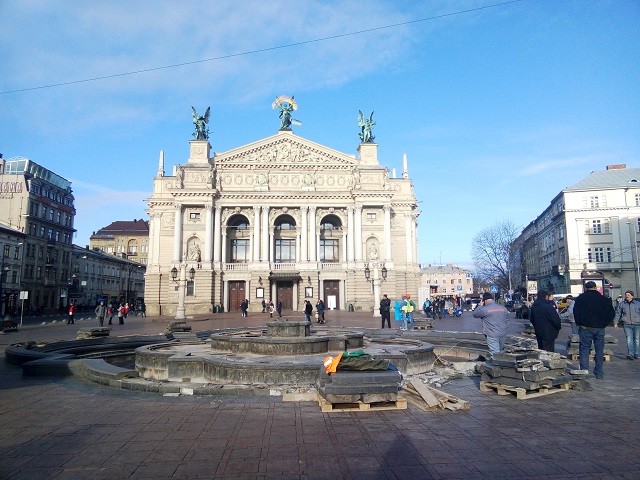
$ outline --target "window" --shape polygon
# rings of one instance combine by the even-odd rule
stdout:
[[[42,268],[41,266],[37,266],[36,271],[36,279],[40,280],[41,278],[42,280]]]
[[[52,221],[54,220],[54,213],[55,213],[53,209],[50,209],[49,216],[49,220]]]
[[[606,248],[602,247],[594,247],[592,248],[588,248],[588,261],[593,263],[594,262],[596,263],[611,262],[612,257],[611,252],[611,248],[609,247]]]
[[[20,257],[20,248],[19,246],[15,246],[14,251],[14,259],[19,259]]]
[[[455,284],[455,280],[453,279],[451,279],[451,283],[452,285]]]
[[[636,193],[635,196],[635,206],[640,206],[640,194],[638,193]]]
[[[47,211],[47,207],[43,205],[41,211],[41,215],[39,215],[43,218],[46,218]]]
[[[375,212],[367,212],[366,216],[367,220],[373,221],[377,219],[377,213]]]
[[[231,243],[231,254],[230,263],[245,263],[249,262],[249,239],[233,239]]]
[[[45,237],[45,233],[46,231],[44,226],[41,226],[40,229],[40,237],[44,238]]]
[[[201,214],[198,212],[190,212],[190,219],[195,220],[199,220]]]
[[[10,245],[5,245],[4,248],[3,255],[6,259],[7,258],[10,256]]]
[[[599,201],[598,196],[591,196],[590,198],[589,196],[590,207],[593,208],[599,208]]]
[[[276,239],[275,246],[275,263],[295,263],[295,239]]]
[[[599,220],[593,220],[592,223],[592,233],[597,234],[602,233],[601,225],[601,221]]]
[[[320,261],[326,263],[335,262],[339,262],[339,243],[337,239],[320,239]]]
[[[59,225],[61,222],[61,212],[57,212],[56,217],[56,221]]]
[[[186,284],[186,295],[189,296],[194,296],[194,286],[195,282],[191,280],[188,280]]]
[[[58,242],[59,242],[60,233],[61,232],[57,231],[55,233],[55,241]]]

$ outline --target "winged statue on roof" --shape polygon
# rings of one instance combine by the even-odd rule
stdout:
[[[198,116],[196,109],[192,106],[193,123],[194,123],[196,131],[192,134],[196,140],[208,140],[209,134],[208,126],[210,115],[210,107],[207,108],[203,116]]]
[[[294,95],[290,97],[286,96],[278,96],[272,104],[272,109],[278,107],[280,112],[279,115],[281,122],[280,131],[291,131],[291,125],[302,125],[302,123],[292,118],[291,113],[293,110],[297,110],[298,107],[294,99]]]
[[[368,120],[366,119],[362,112],[359,109],[358,118],[358,124],[361,128],[361,132],[359,135],[361,143],[374,143],[375,138],[372,132],[373,128],[375,127],[376,123],[373,119],[373,110]]]

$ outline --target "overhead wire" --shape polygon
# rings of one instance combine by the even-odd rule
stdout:
[[[321,42],[388,29],[454,16],[525,1],[526,0],[509,0],[504,2],[443,14],[377,27],[323,37],[286,44],[224,55],[203,59],[155,67],[88,78],[57,83],[4,91],[0,91],[0,95],[52,88],[71,85],[91,82],[151,72],[210,62],[250,55]]]

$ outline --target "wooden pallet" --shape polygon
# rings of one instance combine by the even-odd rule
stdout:
[[[579,360],[579,354],[571,354],[570,356],[571,360],[576,361],[574,360]],[[604,361],[608,362],[611,361],[611,357],[609,354],[605,354],[604,357]],[[594,361],[595,360],[594,355],[590,355],[589,358],[590,361]]]
[[[407,409],[407,400],[398,398],[395,402],[384,402],[366,403],[362,402],[348,403],[338,403],[334,404],[330,403],[325,399],[321,397],[318,397],[318,401],[322,412],[347,412],[372,411],[395,410],[403,410]]]
[[[495,390],[500,395],[508,395],[515,394],[516,398],[521,400],[528,399],[551,394],[569,390],[569,383],[565,383],[550,387],[544,387],[534,390],[527,390],[523,388],[491,382],[481,381],[480,384],[480,391],[485,392]]]

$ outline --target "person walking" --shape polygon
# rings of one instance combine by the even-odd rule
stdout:
[[[319,299],[316,305],[316,309],[318,316],[318,323],[324,324],[325,322],[325,306],[323,300]]]
[[[281,317],[282,317],[282,314],[283,306],[281,301],[279,301],[277,307],[278,316]]]
[[[530,321],[534,327],[537,342],[539,350],[544,350],[551,352],[555,352],[555,342],[561,328],[561,321],[557,312],[549,298],[549,294],[543,290],[537,292],[537,298],[531,308],[530,317]]]
[[[121,302],[119,305],[117,316],[118,316],[118,323],[122,325],[123,324],[125,323],[124,320],[126,314],[125,307]]]
[[[69,307],[67,324],[73,324],[75,323],[74,320],[75,311],[76,307],[74,303],[71,303]]]
[[[109,306],[107,310],[107,313],[109,317],[108,325],[112,325],[112,320],[115,313],[115,311],[111,303]]]
[[[270,301],[269,304],[269,314],[272,319],[273,315],[275,308],[273,301]]]
[[[141,308],[141,314],[143,318],[146,318],[146,304],[143,302],[142,301]]]
[[[248,303],[249,305],[248,299],[244,299],[241,303],[240,305],[241,311],[241,316],[243,317],[247,317]]]
[[[262,299],[262,303],[261,301],[262,307],[262,313],[266,313],[267,305],[267,303],[265,299]]]
[[[605,329],[614,318],[615,314],[611,301],[599,293],[595,282],[589,281],[585,283],[585,292],[577,297],[573,311],[576,323],[579,328],[580,345],[579,350],[580,369],[589,371],[589,360],[591,347],[593,343],[595,351],[595,362],[594,373],[597,379],[604,379],[603,367],[604,359],[604,345]]]
[[[383,297],[380,302],[380,307],[379,307],[382,319],[382,323],[381,328],[384,329],[385,327],[385,319],[390,330],[390,308],[391,302],[387,295],[383,293]]]
[[[620,324],[624,329],[627,342],[627,359],[632,360],[640,358],[640,301],[634,298],[634,291],[627,290],[624,296],[624,300],[619,303],[617,308],[616,317],[619,323],[613,323],[616,330]]]
[[[313,307],[309,300],[305,300],[305,305],[304,309],[305,319],[307,321],[311,321],[311,316],[313,312]]]
[[[575,322],[575,317],[573,311],[575,304],[573,295],[568,295],[565,299],[568,303],[567,307],[564,308],[560,314],[561,320],[568,320],[571,326],[572,334],[579,334],[579,329]]]
[[[472,317],[481,319],[483,326],[482,330],[486,338],[490,355],[498,353],[504,349],[509,318],[507,309],[503,306],[496,303],[491,293],[486,292],[483,295],[481,303],[477,308],[473,310]]]
[[[106,316],[107,312],[107,309],[104,303],[104,301],[100,301],[99,305],[96,307],[95,312],[97,319],[98,319],[99,327],[103,327],[104,325],[104,320]]]

